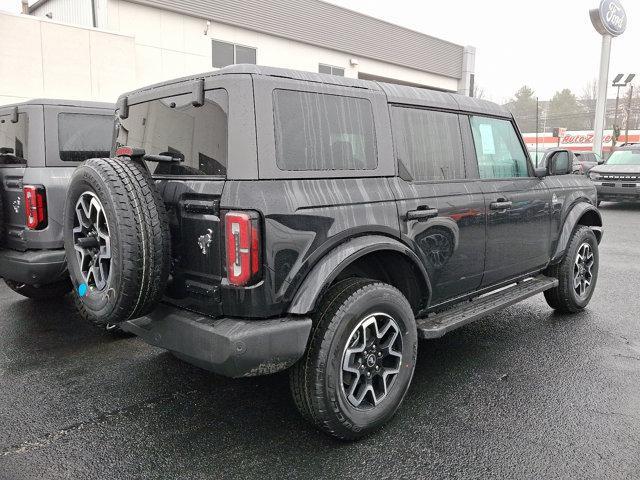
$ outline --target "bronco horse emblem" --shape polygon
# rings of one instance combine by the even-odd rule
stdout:
[[[208,229],[206,234],[202,235],[198,238],[197,242],[201,250],[203,255],[207,255],[208,252],[213,238],[212,236],[213,232],[211,229]]]

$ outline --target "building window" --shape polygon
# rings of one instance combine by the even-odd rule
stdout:
[[[340,76],[344,76],[345,72],[344,68],[323,64],[319,64],[319,73]]]
[[[220,68],[230,65],[237,64],[256,64],[256,50],[255,48],[238,45],[231,43],[213,40],[212,55],[212,59],[213,67]]]

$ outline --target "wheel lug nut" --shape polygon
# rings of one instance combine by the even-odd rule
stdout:
[[[382,356],[382,352],[378,352],[378,357],[381,357]]]

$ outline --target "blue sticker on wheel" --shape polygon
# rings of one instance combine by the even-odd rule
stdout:
[[[87,286],[86,284],[82,284],[78,286],[78,293],[80,297],[84,297],[86,295],[87,291]]]

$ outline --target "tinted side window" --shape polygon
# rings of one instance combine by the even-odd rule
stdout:
[[[69,161],[80,162],[91,158],[108,157],[111,147],[114,124],[114,117],[110,115],[99,115],[68,113],[60,113],[58,117],[58,130],[59,156],[62,161]]]
[[[273,99],[277,166],[282,170],[304,171],[315,170],[374,170],[377,166],[373,112],[371,103],[366,99],[315,93],[283,90],[275,90]]]
[[[465,178],[465,168],[462,147],[462,138],[457,114],[420,109],[399,107],[392,107],[392,121],[395,147],[398,161],[403,163],[415,181],[461,179]]]
[[[26,165],[27,161],[25,157],[27,149],[28,123],[28,118],[26,114],[18,114],[18,123],[13,123],[10,116],[0,116],[0,165]]]
[[[172,157],[174,162],[148,162],[150,171],[158,175],[183,176],[203,175],[214,176],[225,176],[227,169],[228,125],[228,95],[226,90],[217,89],[206,92],[204,105],[195,108],[192,103],[193,96],[189,94],[170,97],[133,105],[129,109],[128,119],[120,119],[117,141],[118,146],[126,145],[144,149],[146,154]]]
[[[506,120],[477,116],[470,117],[472,130],[478,162],[480,178],[486,179],[499,178],[528,177],[529,173],[526,156],[512,123]]]

